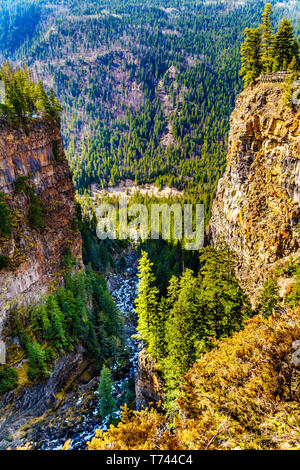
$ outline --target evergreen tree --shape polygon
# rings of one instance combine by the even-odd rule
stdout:
[[[259,305],[259,310],[263,317],[266,318],[275,313],[278,308],[280,304],[279,288],[277,282],[274,278],[271,278],[265,282],[260,296]]]
[[[113,381],[111,372],[104,364],[101,371],[98,389],[99,403],[99,409],[102,420],[103,419],[112,414],[117,408],[116,402],[112,394],[112,390],[114,382]]]
[[[179,283],[179,293],[178,298],[173,307],[168,317],[166,329],[166,334],[168,342],[166,366],[172,376],[179,378],[182,374],[186,372],[196,359],[195,352],[195,344],[196,338],[200,333],[197,323],[199,311],[195,301],[197,281],[191,270],[187,269],[182,276]]]
[[[288,107],[292,107],[293,105],[292,101],[293,89],[293,83],[297,80],[299,67],[298,61],[296,56],[294,56],[288,68],[289,75],[287,77],[284,82],[284,102]]]
[[[3,370],[0,366],[0,395],[14,389],[18,384],[18,375],[17,371],[13,368],[9,368],[5,370]]]
[[[47,309],[48,315],[50,319],[51,325],[51,338],[58,350],[64,349],[66,345],[66,341],[64,325],[64,317],[60,309],[56,299],[54,295],[50,295],[47,300]]]
[[[162,297],[160,300],[153,324],[152,331],[153,340],[151,342],[149,346],[149,351],[153,358],[158,361],[165,357],[167,349],[166,337],[165,333],[165,329],[168,318],[169,310],[169,304],[166,298]],[[154,352],[151,354],[151,350]]]
[[[51,115],[51,104],[43,85],[41,81],[39,81],[37,87],[37,99],[36,104],[37,112],[42,115],[46,117],[50,117]]]
[[[42,349],[42,348],[36,340],[35,342],[31,343],[27,343],[27,351],[29,364],[28,375],[31,380],[37,378],[39,375],[49,377],[51,374],[47,366],[47,355],[46,351]]]
[[[135,310],[138,316],[138,331],[140,334],[142,339],[148,343],[150,339],[154,318],[157,314],[158,302],[158,290],[155,286],[155,278],[152,272],[153,263],[151,263],[146,252],[143,250],[139,263],[139,273],[138,275],[140,279],[138,287],[138,296]]]
[[[271,3],[266,3],[264,12],[262,16],[263,21],[262,24],[262,59],[263,67],[266,72],[272,72],[272,60],[271,53],[272,49],[271,49],[273,37],[273,33],[271,25]]]
[[[32,318],[32,322],[33,328],[36,333],[41,335],[42,337],[46,339],[50,339],[51,331],[51,324],[49,319],[47,310],[46,305],[42,304],[37,307],[33,310],[31,318]]]
[[[282,20],[274,36],[271,25],[271,5],[267,2],[262,18],[262,23],[258,28],[254,29],[245,28],[246,37],[241,49],[241,68],[240,73],[243,77],[245,87],[252,83],[262,72],[292,71],[295,72],[299,71],[300,66],[299,43],[296,38],[290,21],[285,18]],[[288,93],[290,94],[290,86]]]
[[[166,354],[163,360],[163,373],[166,384],[168,400],[173,400],[177,394],[180,377],[189,370],[195,360],[212,347],[212,340],[226,337],[242,328],[247,317],[251,311],[249,302],[236,280],[233,263],[228,248],[221,246],[217,249],[210,247],[205,248],[200,251],[200,258],[201,268],[199,274],[195,277],[191,270],[186,270],[180,279],[172,278],[169,285],[167,301],[163,306],[169,308],[165,329]]]
[[[87,338],[86,339],[87,349],[90,357],[92,361],[96,367],[99,362],[99,358],[103,357],[103,353],[97,333],[97,329],[95,325],[95,322],[93,318],[91,318],[89,323],[88,326]]]
[[[44,220],[45,216],[43,207],[40,199],[37,195],[33,193],[30,197],[30,203],[27,216],[28,216],[29,225],[33,228],[40,229],[44,227],[45,226],[45,222]]]
[[[284,18],[280,24],[274,38],[272,46],[273,68],[273,72],[280,70],[287,70],[288,66],[292,61],[295,54],[295,38],[293,28],[290,21]]]
[[[59,119],[62,111],[63,109],[59,102],[54,94],[53,90],[51,88],[49,96],[50,108],[50,117],[54,118],[55,119]]]
[[[27,67],[14,69],[7,61],[0,70],[0,80],[4,80],[6,95],[6,102],[0,105],[0,110],[3,115],[12,120],[19,118],[23,119],[34,116],[38,113],[43,116],[52,119],[59,119],[62,109],[52,90],[50,91],[49,98],[41,81],[36,85]]]
[[[250,303],[240,287],[235,275],[234,266],[229,249],[225,246],[220,245],[217,249],[211,247],[203,248],[200,252],[200,261],[203,266],[200,272],[199,276],[201,280],[201,288],[199,294],[203,304],[206,327],[206,332],[208,340],[213,337],[219,338],[228,336],[233,332],[242,328],[246,318],[250,312]]]
[[[254,82],[257,77],[259,77],[262,72],[263,68],[261,48],[261,41],[262,31],[261,26],[254,29],[246,28],[245,31],[246,36],[244,42],[241,47],[241,68],[240,73],[243,77],[245,88],[253,82]]]
[[[6,238],[7,237],[11,234],[12,229],[11,222],[11,214],[10,209],[6,202],[4,200],[4,194],[0,192],[0,237]]]
[[[71,343],[73,342],[72,339],[74,340],[79,338],[81,329],[81,321],[80,316],[78,312],[76,301],[73,292],[68,289],[60,288],[57,293],[57,298],[59,305],[64,317],[65,328],[67,332],[68,331]]]

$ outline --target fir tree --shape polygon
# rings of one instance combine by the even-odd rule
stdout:
[[[279,70],[286,70],[291,62],[295,54],[295,40],[293,28],[290,21],[284,18],[280,24],[274,38],[272,46],[273,68],[274,73]]]
[[[298,72],[299,68],[298,61],[296,56],[294,56],[288,68],[289,76],[285,79],[284,84],[284,102],[287,106],[291,108],[293,105],[292,101],[293,89],[293,83],[297,80],[298,76]]]
[[[7,204],[4,200],[4,194],[0,192],[0,237],[6,238],[7,237],[11,234],[12,230],[11,221],[11,212],[9,207]]]
[[[49,96],[50,108],[50,116],[55,119],[59,119],[62,111],[63,109],[62,107],[55,96],[53,91],[51,88]]]
[[[54,295],[50,295],[47,300],[47,310],[51,323],[51,337],[56,347],[60,350],[65,348],[66,344],[66,340],[64,326],[64,318],[56,299]]]
[[[200,272],[199,276],[201,280],[201,288],[199,293],[203,306],[207,338],[216,337],[216,338],[225,337],[242,328],[246,319],[250,312],[250,303],[240,287],[235,275],[233,263],[229,249],[225,246],[220,245],[217,249],[211,247],[203,248],[200,253],[200,261],[203,266]]]
[[[258,28],[252,29],[246,28],[246,37],[241,49],[241,68],[240,73],[243,77],[245,87],[252,83],[262,72],[292,71],[296,73],[300,67],[299,44],[294,34],[294,31],[290,21],[285,18],[282,20],[275,34],[273,34],[271,23],[271,5],[267,2],[262,18],[262,23]]]
[[[262,57],[261,46],[261,39],[262,33],[261,26],[254,29],[246,28],[245,31],[246,36],[241,48],[241,68],[240,73],[243,77],[245,88],[253,82],[254,82],[257,77],[259,77],[263,69]]]
[[[62,109],[52,90],[48,96],[41,81],[36,85],[27,67],[14,69],[7,61],[0,70],[0,79],[4,81],[6,93],[6,102],[0,105],[0,110],[4,116],[13,120],[17,118],[23,119],[35,116],[38,112],[41,116],[53,119],[59,119]]]
[[[39,344],[36,340],[34,343],[27,343],[27,351],[29,363],[28,375],[31,380],[41,375],[47,377],[51,374],[47,366],[47,355],[46,353]]]
[[[37,334],[41,334],[43,338],[48,339],[50,338],[51,330],[51,324],[48,315],[46,305],[42,304],[34,309],[31,316],[33,328],[34,330]]]
[[[144,341],[149,342],[152,328],[153,318],[157,315],[158,301],[158,290],[155,286],[155,278],[152,272],[153,263],[151,263],[146,252],[144,250],[139,262],[139,273],[138,275],[140,279],[138,289],[138,297],[136,303],[136,308],[135,310],[138,316],[138,331]]]
[[[99,384],[98,388],[99,404],[99,409],[102,420],[103,419],[112,414],[117,408],[116,402],[112,394],[112,390],[114,382],[113,381],[111,372],[104,364],[101,371]]]
[[[272,60],[271,53],[272,49],[271,49],[273,37],[273,33],[271,25],[271,3],[266,3],[264,12],[262,16],[263,21],[262,24],[262,61],[265,72],[272,72]]]
[[[152,331],[153,338],[152,345],[152,349],[154,353],[153,357],[158,360],[160,360],[166,356],[167,350],[166,336],[165,329],[168,317],[169,311],[169,304],[167,298],[161,297],[157,311],[157,312]]]
[[[169,314],[166,329],[166,333],[168,341],[167,359],[168,369],[172,369],[171,373],[179,378],[181,374],[187,371],[196,359],[195,354],[195,344],[196,336],[201,333],[197,328],[197,321],[199,311],[195,302],[196,288],[197,281],[191,270],[187,269],[180,279],[179,287],[179,293],[178,298]]]
[[[37,112],[42,115],[48,117],[52,116],[51,115],[51,104],[43,85],[41,81],[39,81],[37,87],[37,99],[36,104]]]
[[[276,312],[280,304],[279,288],[277,282],[274,278],[271,278],[265,282],[260,296],[259,306],[259,310],[261,314],[264,318],[268,318],[268,317]]]

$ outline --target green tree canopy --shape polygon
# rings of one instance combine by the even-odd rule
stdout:
[[[110,415],[117,409],[116,402],[112,395],[113,381],[111,372],[104,364],[101,371],[101,372],[98,390],[100,415],[103,419]]]
[[[299,71],[300,66],[299,43],[295,35],[291,21],[284,18],[279,25],[275,34],[273,33],[271,19],[271,5],[267,2],[262,18],[262,24],[255,28],[246,28],[245,33],[246,37],[241,47],[241,66],[240,73],[243,77],[245,88],[264,72],[291,71]]]
[[[14,69],[7,61],[0,70],[0,80],[4,81],[6,98],[5,103],[0,104],[0,114],[10,119],[22,118],[39,116],[54,119],[59,119],[61,114],[62,109],[52,90],[48,93],[46,92],[42,82],[35,83],[29,70],[26,66]]]

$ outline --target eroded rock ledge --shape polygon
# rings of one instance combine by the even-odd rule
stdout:
[[[261,83],[248,88],[239,95],[231,119],[226,172],[219,182],[217,193],[213,206],[208,238],[215,244],[223,239],[235,253],[237,262],[237,273],[249,294],[253,297],[278,260],[283,259],[299,252],[300,235],[297,226],[299,222],[300,190],[300,108],[288,108],[283,101],[283,88],[281,84]]]
[[[79,267],[81,267],[81,237],[75,222],[75,206],[74,191],[70,173],[64,153],[59,123],[37,119],[23,124],[10,124],[5,120],[0,120],[0,192],[5,194],[5,199],[10,208],[13,228],[12,234],[6,239],[0,239],[0,253],[10,257],[10,264],[8,268],[0,270],[0,336],[4,320],[7,314],[15,304],[26,304],[40,300],[41,294],[48,292],[62,281],[62,260],[67,247],[79,261]],[[15,188],[15,181],[24,176],[28,177],[28,183],[33,187],[43,206],[45,227],[40,229],[30,227],[27,216],[30,199],[25,190],[16,195]]]
[[[146,349],[142,349],[139,353],[138,362],[138,370],[136,384],[136,408],[141,410],[142,406],[147,406],[150,402],[155,403],[159,401],[164,399],[163,388],[163,381],[160,373],[156,366],[154,361],[147,353]]]

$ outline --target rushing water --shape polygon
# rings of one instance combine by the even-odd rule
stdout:
[[[116,398],[120,396],[130,378],[135,378],[137,372],[138,360],[138,356],[140,345],[137,340],[132,339],[132,335],[136,334],[136,323],[134,311],[134,301],[137,295],[138,279],[136,269],[132,267],[132,259],[126,259],[127,268],[122,272],[111,274],[108,277],[108,285],[110,292],[118,307],[124,320],[125,332],[126,340],[130,353],[129,359],[130,363],[130,369],[128,375],[115,382],[113,392],[113,394]],[[60,450],[67,439],[71,439],[70,448],[74,450],[86,449],[87,443],[94,436],[96,429],[107,430],[108,423],[108,419],[101,420],[99,414],[99,406],[97,393],[97,389],[93,391],[94,397],[90,402],[88,412],[80,416],[80,422],[74,426],[70,423],[70,427],[66,433],[61,434],[58,429],[68,427],[68,418],[64,418],[52,432],[46,435],[42,433],[39,443],[38,448],[42,450]],[[80,407],[84,397],[80,396],[77,400],[74,396],[76,406]],[[120,410],[114,413],[113,417],[118,418],[120,415]]]

